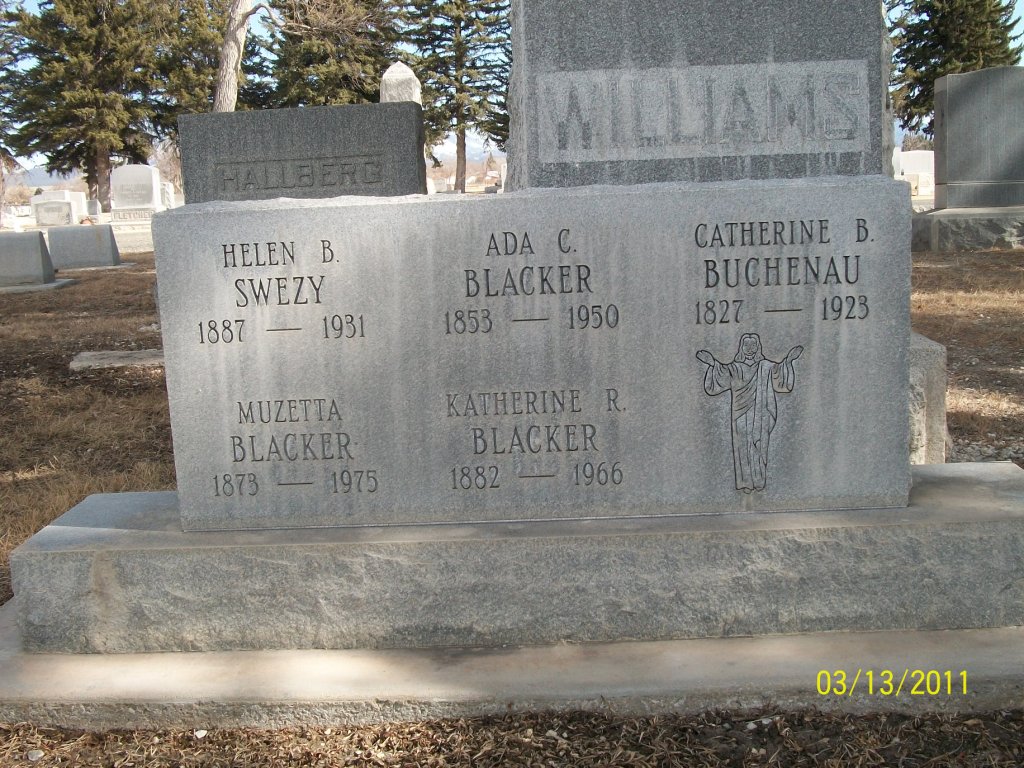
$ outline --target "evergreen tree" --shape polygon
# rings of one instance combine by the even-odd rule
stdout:
[[[993,67],[1014,65],[1020,60],[1021,46],[1014,44],[1021,35],[1013,35],[1015,0],[908,0],[897,2],[890,1],[888,7],[893,24],[893,36],[895,48],[894,107],[903,129],[932,134],[930,119],[934,111],[934,83],[939,77]]]
[[[224,38],[230,0],[177,0],[177,30],[171,39],[160,62],[162,86],[159,98],[160,106],[156,119],[158,133],[176,139],[177,117],[181,114],[210,112],[212,105],[221,49]],[[244,77],[239,92],[239,103],[244,108],[262,107],[267,103],[269,67],[263,55],[261,37],[247,35],[242,69]]]
[[[417,50],[411,64],[423,84],[428,146],[440,142],[450,131],[456,135],[456,190],[464,193],[466,178],[466,134],[469,129],[483,126],[494,107],[491,102],[497,81],[495,74],[502,41],[502,24],[507,25],[507,0],[411,0],[408,4],[409,24],[402,38]]]
[[[512,48],[508,9],[509,4],[506,0],[501,3],[502,8],[499,14],[499,19],[494,29],[494,34],[497,39],[495,54],[486,64],[489,75],[489,93],[486,113],[479,126],[489,141],[495,144],[499,149],[504,150],[509,134],[509,116],[507,106],[507,98],[512,60]]]
[[[19,167],[11,143],[12,120],[10,116],[10,84],[17,60],[13,25],[7,14],[7,0],[0,0],[0,224],[2,224],[2,212],[3,204],[6,200],[6,184],[8,175]]]
[[[273,27],[269,52],[272,65],[273,89],[269,95],[270,105],[278,107],[378,102],[381,75],[396,58],[397,26],[400,10],[397,4],[380,0],[344,0],[350,5],[359,4],[363,10],[360,23],[346,28],[326,27],[303,27],[287,22]],[[282,18],[286,18],[287,7],[277,9]]]
[[[11,75],[10,111],[18,126],[12,137],[12,145],[22,157],[37,153],[46,156],[48,171],[65,173],[84,168],[90,194],[99,198],[105,210],[109,210],[109,175],[112,155],[142,163],[150,155],[156,110],[154,95],[158,87],[159,57],[168,44],[175,19],[170,3],[147,0],[42,0],[37,15],[22,9],[12,14],[27,67]]]
[[[248,40],[248,28],[252,17],[259,12],[268,12],[267,22],[279,35],[290,36],[289,42],[300,49],[299,53],[291,56],[295,64],[307,70],[317,70],[311,77],[312,86],[285,86],[284,103],[327,103],[323,101],[311,102],[302,99],[318,97],[313,89],[318,85],[346,89],[337,82],[345,77],[329,71],[329,57],[339,53],[342,59],[349,55],[343,51],[346,45],[352,46],[354,59],[362,56],[360,49],[365,36],[374,37],[388,26],[390,0],[269,0],[270,4],[256,4],[256,0],[230,0],[214,93],[213,112],[233,111],[236,105],[239,69],[243,68],[242,51]],[[301,44],[304,37],[313,38],[312,55],[304,58]],[[286,68],[278,67],[278,72],[285,72]]]

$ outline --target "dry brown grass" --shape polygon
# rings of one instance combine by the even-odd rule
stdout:
[[[265,766],[326,768],[330,766],[526,766],[567,768],[691,766],[697,768],[732,766],[760,766],[841,768],[847,766],[902,766],[914,768],[950,766],[999,768],[1022,765],[1022,712],[1007,712],[968,717],[879,715],[863,717],[767,711],[749,719],[718,712],[689,717],[675,716],[628,718],[605,714],[540,714],[364,727],[282,729],[274,731],[144,731],[97,734],[33,728],[25,724],[0,729],[0,761],[4,765],[25,764],[25,754],[38,749],[37,766],[134,766],[138,768],[216,768]]]
[[[166,393],[161,369],[136,368],[72,374],[67,365],[76,353],[85,350],[153,348],[160,346],[153,292],[152,256],[141,256],[133,269],[73,273],[80,283],[61,290],[42,293],[0,295],[0,469],[0,604],[11,597],[8,557],[11,550],[90,493],[173,488],[174,482]]]
[[[915,330],[947,346],[949,381],[947,396],[947,417],[953,437],[973,441],[997,440],[1024,445],[1024,251],[949,255],[916,255],[913,274],[912,319]]]

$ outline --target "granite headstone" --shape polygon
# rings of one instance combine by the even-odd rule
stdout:
[[[74,223],[74,208],[71,202],[62,200],[46,200],[33,203],[32,208],[37,225],[41,227],[49,227],[69,225]]]
[[[110,180],[112,209],[131,209],[148,208],[161,211],[164,207],[161,194],[161,177],[159,169],[153,166],[138,164],[130,164],[115,168],[111,171]]]
[[[1024,67],[1000,67],[968,73],[943,76],[935,82],[934,142],[935,150],[935,204],[937,208],[963,208],[1017,206],[1024,205]]]
[[[876,177],[847,180],[534,191],[502,198],[305,201],[193,206],[157,215],[153,223],[178,486],[185,529],[264,528],[902,506],[908,493],[907,343],[909,279],[909,239],[905,184]]]
[[[644,0],[629,3],[583,0],[512,0],[513,70],[509,101],[512,128],[509,145],[510,189],[672,181],[698,181],[882,174],[890,160],[892,130],[888,109],[889,64],[881,41],[888,36],[877,0],[859,0],[823,7],[810,3],[733,0],[711,4],[700,0]]]
[[[2,232],[0,236],[0,287],[53,283],[55,277],[54,270],[43,234],[39,232],[26,232],[22,233]]]
[[[43,191],[31,197],[30,202],[39,226],[54,226],[79,222],[88,215],[87,199],[84,192],[72,190],[51,190]],[[37,205],[51,202],[64,202],[70,204],[70,210],[57,206],[48,206],[41,211],[37,211]],[[41,215],[46,223],[38,221]]]
[[[426,193],[426,179],[422,107],[414,102],[314,107],[180,116],[179,123],[185,202],[191,204],[214,200],[233,201],[281,198],[319,198],[353,195],[389,196]]]
[[[51,228],[47,234],[51,258],[56,269],[74,269],[115,266],[121,263],[112,225],[73,225]]]

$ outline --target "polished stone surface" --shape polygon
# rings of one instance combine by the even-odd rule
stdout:
[[[936,80],[934,130],[936,187],[935,192],[936,208],[954,209],[1015,206],[1024,205],[1024,67],[997,67],[968,73],[948,75]]]
[[[747,178],[792,178],[833,175],[891,174],[892,128],[887,89],[890,63],[887,34],[877,0],[860,0],[830,5],[826,14],[816,4],[733,0],[711,4],[694,0],[645,0],[630,3],[584,0],[513,0],[512,7],[514,62],[510,92],[509,189],[600,184],[637,184],[662,181],[713,181]]]
[[[43,234],[39,232],[1,232],[0,237],[0,287],[6,287],[54,284],[54,267]]]
[[[59,270],[70,270],[84,268],[116,266],[120,264],[120,255],[112,225],[77,225],[50,228],[47,234],[50,252],[54,267]]]
[[[215,200],[237,201],[283,198],[328,198],[343,195],[391,196],[426,193],[426,179],[422,107],[412,102],[312,107],[210,114],[182,115],[179,122],[185,202],[191,204]]]

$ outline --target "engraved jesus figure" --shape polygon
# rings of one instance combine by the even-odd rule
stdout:
[[[737,354],[731,363],[722,363],[706,350],[699,351],[695,357],[707,367],[704,376],[704,390],[710,397],[731,391],[731,425],[736,489],[749,493],[766,488],[770,436],[775,426],[777,417],[777,393],[791,393],[795,383],[794,361],[804,352],[801,346],[794,346],[780,363],[764,358],[759,335],[751,333],[741,335]]]

